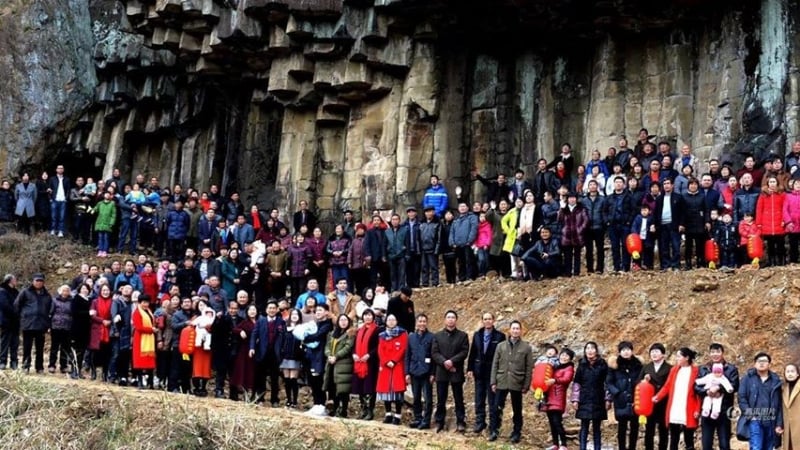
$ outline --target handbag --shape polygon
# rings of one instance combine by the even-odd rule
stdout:
[[[749,421],[745,415],[741,415],[737,420],[736,429],[736,436],[737,440],[744,442],[748,442],[750,438]]]

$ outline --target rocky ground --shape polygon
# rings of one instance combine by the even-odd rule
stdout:
[[[413,295],[417,312],[427,312],[432,329],[440,329],[446,309],[456,309],[460,316],[459,327],[471,333],[479,329],[481,312],[492,311],[497,315],[497,326],[505,332],[511,320],[519,319],[525,327],[525,337],[539,350],[549,343],[581,350],[585,341],[596,340],[607,357],[614,354],[619,340],[634,341],[637,354],[645,358],[647,347],[654,342],[663,342],[672,354],[679,347],[688,346],[700,351],[699,361],[703,361],[710,341],[725,344],[727,357],[742,368],[749,367],[755,352],[766,350],[773,355],[775,370],[781,372],[783,364],[800,356],[800,265],[756,270],[740,269],[733,273],[705,270],[686,272],[642,272],[619,275],[595,275],[536,282],[501,281],[493,277],[462,286],[421,289]],[[34,270],[47,271],[50,290],[74,276],[80,261],[93,260],[87,249],[44,236],[28,239],[11,234],[0,237],[0,269],[20,271],[25,278]],[[353,435],[379,439],[385,448],[486,448],[485,436],[447,434],[441,435],[372,423],[366,428],[361,421],[325,420],[325,429],[339,436]],[[546,419],[534,411],[534,400],[525,399],[526,421],[522,448],[543,447],[547,444]],[[266,409],[255,414],[278,417],[285,426],[302,430],[312,419],[281,410]],[[207,399],[199,402],[212,410],[252,410],[251,406]],[[122,390],[82,380],[78,385],[103,392],[133,393],[132,389]],[[604,431],[604,442],[614,447],[613,417]],[[467,383],[468,421],[475,417],[469,403],[473,384]],[[41,381],[76,384],[54,376],[42,376]],[[141,396],[164,395],[159,393],[132,394],[132,403]],[[566,423],[573,432],[578,423],[570,417]]]

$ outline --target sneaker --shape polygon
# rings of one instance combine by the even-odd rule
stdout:
[[[97,257],[102,257],[102,253],[103,253],[102,251],[98,251],[97,253]]]
[[[59,238],[63,238],[64,236],[63,232],[58,232],[58,236]]]
[[[327,416],[327,412],[325,406],[323,405],[313,405],[305,414],[309,416],[319,417],[323,417]]]
[[[49,234],[52,236],[56,236],[54,235],[56,234],[54,230],[51,230]]]

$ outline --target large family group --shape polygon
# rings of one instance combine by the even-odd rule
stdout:
[[[50,295],[40,273],[20,292],[15,274],[6,275],[0,287],[0,368],[44,371],[44,339],[50,333],[49,371],[128,385],[208,396],[209,386],[217,397],[240,398],[297,409],[301,384],[309,387],[313,401],[309,414],[348,417],[352,395],[359,399],[359,419],[373,420],[377,401],[384,402],[384,423],[400,424],[407,385],[413,391],[413,428],[445,430],[448,393],[455,399],[456,432],[467,430],[463,388],[466,379],[475,382],[475,432],[489,431],[489,440],[497,440],[508,397],[513,411],[511,442],[521,441],[523,394],[535,388],[538,409],[547,414],[555,450],[567,447],[562,418],[572,407],[581,423],[580,449],[586,448],[591,428],[595,449],[600,448],[600,423],[613,406],[618,424],[619,448],[636,448],[641,381],[651,385],[655,407],[645,427],[645,448],[653,448],[656,431],[660,449],[677,449],[681,436],[687,448],[693,448],[694,430],[701,427],[703,448],[710,450],[715,433],[723,450],[732,438],[730,412],[737,392],[751,449],[770,449],[779,434],[790,449],[800,449],[797,365],[785,364],[785,383],[770,369],[771,356],[761,353],[740,381],[737,369],[722,358],[722,345],[711,345],[708,365],[694,365],[695,352],[686,347],[675,351],[675,367],[666,364],[667,349],[653,343],[648,365],[633,357],[633,344],[624,341],[607,364],[595,343],[588,343],[576,364],[573,350],[552,348],[536,359],[531,345],[522,340],[522,323],[511,321],[507,336],[494,327],[494,314],[486,312],[472,339],[457,327],[458,311],[447,311],[441,331],[428,331],[428,317],[414,311],[413,288],[440,286],[440,262],[446,284],[467,283],[493,270],[507,278],[535,280],[542,278],[604,272],[606,237],[610,242],[614,272],[655,268],[656,246],[661,270],[707,266],[705,243],[714,240],[720,265],[732,268],[749,261],[747,246],[753,236],[764,237],[768,265],[784,265],[788,235],[789,262],[798,262],[800,239],[800,142],[788,154],[757,161],[749,155],[740,169],[713,159],[697,178],[693,173],[701,164],[686,145],[675,155],[667,142],[651,143],[644,129],[634,150],[623,139],[603,157],[596,149],[587,164],[576,165],[568,143],[553,161],[540,160],[530,180],[521,169],[509,181],[502,173],[488,179],[473,171],[473,180],[484,184],[485,202],[467,203],[457,188],[454,202],[436,175],[421,200],[421,218],[414,204],[386,219],[378,210],[364,223],[348,210],[326,238],[307,202],[301,201],[290,226],[279,209],[245,208],[236,192],[223,197],[214,184],[206,191],[161,188],[156,178],[123,181],[117,169],[108,181],[77,177],[73,184],[59,165],[54,176],[31,181],[27,173],[13,189],[6,180],[0,188],[0,220],[15,220],[22,233],[35,229],[96,246],[99,259],[129,249],[130,260],[112,258],[102,265],[82,264],[79,276]],[[642,249],[633,250],[625,242],[637,235]],[[539,365],[547,366],[547,377],[535,376]],[[22,337],[22,365],[17,364],[20,333]]]

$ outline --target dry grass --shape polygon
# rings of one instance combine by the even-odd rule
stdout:
[[[102,449],[258,449],[365,449],[378,448],[371,439],[348,433],[328,434],[332,427],[326,423],[303,418],[301,424],[297,424],[299,417],[266,414],[265,410],[246,406],[226,407],[192,397],[131,390],[108,389],[94,384],[72,383],[7,371],[0,373],[0,442],[14,442],[16,448],[97,450]]]
[[[77,275],[77,267],[81,261],[85,261],[90,252],[89,248],[72,242],[70,239],[52,237],[44,233],[38,233],[30,236],[12,231],[0,237],[0,278],[3,274],[10,273],[15,274],[23,283],[27,282],[32,274],[40,272],[50,275],[56,275],[56,271],[70,261],[76,267],[68,271],[62,276],[58,276],[54,279],[48,276],[47,285],[53,288]]]

